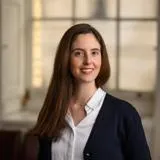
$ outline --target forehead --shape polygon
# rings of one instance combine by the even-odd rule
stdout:
[[[100,44],[98,40],[97,39],[94,34],[90,33],[85,33],[87,34],[79,34],[75,39],[72,44],[72,49],[77,47],[80,48],[90,47],[93,48],[100,48]]]

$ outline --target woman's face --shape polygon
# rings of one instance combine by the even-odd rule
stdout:
[[[70,64],[70,68],[71,72],[77,83],[95,83],[95,80],[98,75],[100,71],[101,65],[101,48],[99,43],[95,37],[92,33],[89,33],[85,34],[79,34],[73,43],[71,49]]]

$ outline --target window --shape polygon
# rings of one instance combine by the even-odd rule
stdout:
[[[66,30],[69,27],[73,24],[81,22],[89,23],[96,27],[102,34],[107,46],[111,67],[111,77],[108,83],[107,87],[112,90],[122,90],[144,92],[150,92],[154,91],[156,66],[156,49],[157,45],[156,38],[157,32],[156,27],[157,23],[156,14],[156,8],[157,0],[153,0],[152,3],[148,0],[137,0],[131,2],[127,0],[67,0],[32,0],[32,88],[47,88],[53,67],[54,58],[57,45],[62,35]]]

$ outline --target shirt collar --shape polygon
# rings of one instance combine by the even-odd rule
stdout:
[[[85,107],[86,112],[89,110],[94,110],[98,105],[99,107],[99,103],[101,102],[102,97],[104,97],[106,92],[100,88],[98,88],[94,94],[87,103]]]

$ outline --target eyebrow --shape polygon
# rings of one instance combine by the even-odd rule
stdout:
[[[80,48],[74,48],[76,49],[72,49],[71,52],[73,52],[77,50],[84,51],[84,49]],[[100,49],[98,48],[93,48],[90,50],[95,51],[100,51]]]
[[[100,51],[102,49],[96,48],[92,48],[94,49],[90,49],[93,50]]]

